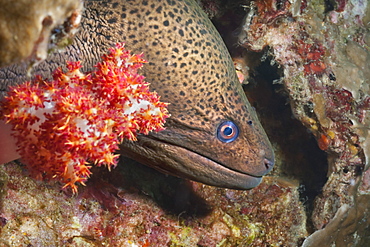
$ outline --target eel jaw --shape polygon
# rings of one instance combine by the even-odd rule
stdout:
[[[225,166],[186,148],[170,143],[165,142],[149,136],[140,136],[136,142],[128,141],[124,141],[121,145],[121,154],[168,174],[196,181],[213,186],[235,189],[245,190],[254,188],[261,183],[262,177],[252,175],[233,170]]]

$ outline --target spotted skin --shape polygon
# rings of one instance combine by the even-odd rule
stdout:
[[[89,69],[99,60],[100,55],[117,42],[126,42],[126,48],[136,53],[144,52],[145,58],[148,62],[142,71],[151,84],[151,88],[159,93],[162,101],[170,102],[169,109],[171,116],[167,121],[166,130],[139,137],[137,142],[126,141],[121,144],[121,153],[164,172],[216,186],[240,189],[249,189],[258,185],[262,176],[272,169],[274,162],[274,156],[271,145],[253,110],[248,102],[236,75],[231,58],[220,36],[205,14],[193,0],[159,0],[153,1],[135,0],[113,1],[89,1],[85,3],[86,10],[81,29],[73,45],[64,53],[54,55],[45,63],[41,65],[41,69],[51,65],[60,64],[67,60],[82,60]],[[239,128],[239,135],[234,142],[224,143],[217,138],[217,127],[226,120],[233,121]]]

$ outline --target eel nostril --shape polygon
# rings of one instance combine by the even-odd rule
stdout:
[[[266,170],[268,170],[272,169],[272,168],[274,164],[275,163],[265,158],[264,161],[264,165],[265,163]]]

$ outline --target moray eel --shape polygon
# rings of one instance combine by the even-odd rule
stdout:
[[[246,97],[238,80],[233,63],[221,37],[202,9],[192,0],[113,0],[109,1],[85,1],[86,9],[79,33],[70,47],[63,53],[55,54],[38,68],[43,73],[54,64],[61,65],[67,60],[82,60],[85,68],[91,69],[93,64],[99,61],[101,54],[118,42],[126,41],[126,48],[136,53],[144,52],[144,57],[148,61],[142,71],[151,88],[161,95],[161,100],[170,103],[169,110],[171,116],[167,121],[164,131],[139,136],[137,142],[124,141],[121,146],[122,154],[166,173],[215,186],[239,189],[249,189],[258,185],[264,175],[270,171],[274,164],[274,154],[270,143],[266,135]]]

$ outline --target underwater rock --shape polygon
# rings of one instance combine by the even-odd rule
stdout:
[[[321,230],[312,235],[305,241],[304,246],[361,246],[365,243],[369,243],[369,213],[370,203],[367,199],[370,193],[368,181],[370,150],[370,123],[369,106],[370,95],[369,78],[370,69],[369,28],[370,8],[366,1],[254,1],[251,5],[238,41],[249,50],[260,51],[267,46],[276,63],[282,68],[283,75],[280,80],[288,93],[293,113],[316,137],[319,147],[328,154],[328,179],[320,195],[316,198],[312,220],[315,230]]]
[[[74,195],[61,191],[58,183],[46,183],[34,180],[27,176],[27,170],[13,162],[0,166],[0,189],[1,193],[0,226],[0,245],[11,246],[158,246],[267,246],[271,243],[277,243],[295,247],[306,237],[304,208],[300,202],[298,193],[295,189],[296,185],[271,177],[266,178],[257,188],[247,191],[242,191],[217,188],[164,175],[150,168],[126,160],[111,172],[101,169],[94,170],[94,174],[85,187],[80,188],[79,194]]]
[[[82,5],[82,1],[68,0],[57,0],[53,1],[47,0],[33,1],[23,0],[7,1],[1,0],[0,5],[0,68],[27,59],[33,64],[45,59],[48,51],[50,49],[68,44],[76,31],[81,18]]]

